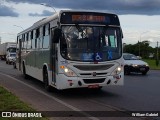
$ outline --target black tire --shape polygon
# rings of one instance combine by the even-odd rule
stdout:
[[[142,75],[146,75],[148,73],[146,72],[142,72]]]
[[[24,63],[23,64],[23,75],[25,79],[28,79],[28,75],[26,73],[26,69]]]
[[[46,69],[44,69],[43,74],[43,78],[44,86],[46,90],[46,91],[51,92],[51,86],[49,85],[48,78],[48,73]]]
[[[8,64],[8,61],[6,59],[6,64]]]
[[[16,64],[17,63],[13,62],[13,68],[16,69]]]
[[[129,75],[130,73],[129,67],[128,66],[124,66],[124,75]]]

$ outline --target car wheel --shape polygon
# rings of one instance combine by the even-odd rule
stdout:
[[[142,75],[146,75],[148,73],[146,72],[142,72]]]
[[[130,73],[129,67],[128,66],[124,66],[124,73],[125,75],[129,75]]]

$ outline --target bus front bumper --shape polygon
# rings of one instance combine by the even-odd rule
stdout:
[[[69,77],[63,74],[60,74],[57,80],[57,89],[63,89],[78,88],[83,88],[81,87],[88,88],[97,88],[102,86],[115,85],[123,85],[123,78],[124,80],[123,76],[124,76],[122,72],[121,74],[120,74],[116,76],[112,76],[98,77],[84,77],[86,78],[80,77]]]

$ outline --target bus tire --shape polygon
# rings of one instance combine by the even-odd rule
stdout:
[[[49,85],[48,78],[48,73],[46,67],[43,71],[43,78],[44,86],[46,90],[46,91],[51,92],[51,86]]]
[[[26,68],[24,64],[24,61],[23,64],[23,75],[25,79],[28,79],[28,75],[26,73]]]
[[[17,67],[16,68],[16,64],[17,63],[13,62],[13,68],[16,69]]]

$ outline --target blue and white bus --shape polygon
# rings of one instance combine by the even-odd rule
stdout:
[[[80,87],[91,88],[102,88],[103,86],[114,85],[123,85],[124,79],[123,63],[122,54],[122,41],[123,35],[118,16],[115,14],[97,12],[81,11],[73,11],[63,10],[51,16],[43,19],[35,23],[27,29],[21,32],[17,36],[17,48],[18,46],[16,65],[18,69],[22,71],[25,77],[29,75],[43,82],[47,90],[50,90],[51,86],[59,89],[82,88]]]

